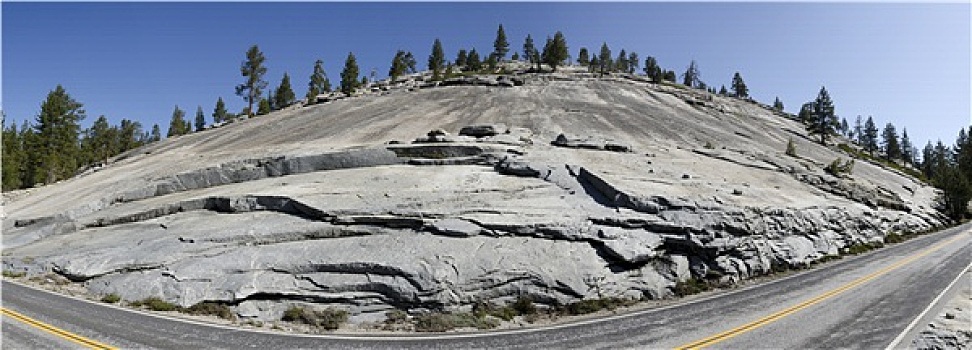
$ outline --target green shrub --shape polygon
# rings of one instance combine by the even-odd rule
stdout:
[[[906,240],[905,236],[903,236],[897,233],[893,232],[892,232],[885,236],[884,242],[889,244],[898,243],[902,242]]]
[[[183,312],[194,315],[210,315],[229,320],[235,320],[235,315],[227,305],[213,302],[201,302],[183,310]]]
[[[165,301],[158,297],[151,297],[138,301],[133,302],[130,306],[139,307],[144,307],[150,310],[155,311],[174,311],[179,309],[178,305],[173,304]]]
[[[845,174],[852,174],[855,160],[851,159],[843,161],[839,158],[837,158],[828,165],[825,169],[826,172],[830,174],[835,176],[839,176]]]
[[[865,243],[858,243],[845,247],[842,251],[843,254],[853,255],[857,255],[863,253],[879,248],[883,247],[883,243],[879,242],[869,242]]]
[[[101,298],[101,301],[107,303],[116,303],[120,301],[122,299],[116,294],[112,293],[106,295]]]
[[[690,278],[685,281],[678,281],[673,289],[674,294],[679,297],[687,296],[689,295],[696,294],[710,290],[711,286],[706,282],[702,280],[694,278]]]
[[[297,306],[293,306],[284,312],[282,319],[284,321],[302,323],[329,330],[334,330],[339,328],[348,319],[348,315],[347,311],[343,310],[328,308],[321,310],[312,310]]]
[[[415,330],[419,332],[443,332],[458,328],[466,328],[473,327],[479,329],[491,329],[497,327],[500,323],[497,319],[488,317],[487,315],[483,315],[477,316],[475,313],[463,312],[457,313],[436,313],[423,315],[415,317]]]
[[[563,313],[569,315],[579,315],[591,313],[603,310],[613,310],[619,307],[631,304],[633,302],[618,298],[601,298],[599,299],[593,299],[583,300],[566,305],[562,310]]]
[[[713,144],[711,142],[707,141],[704,146],[705,149],[713,149],[715,148]]]
[[[24,277],[27,273],[22,271],[16,272],[18,271],[3,270],[2,272],[2,276],[8,278],[17,278]]]
[[[525,296],[521,296],[512,304],[512,308],[520,315],[531,315],[537,313],[537,309],[533,302],[532,298]]]
[[[390,324],[398,324],[407,322],[408,316],[405,311],[396,309],[386,312],[386,318],[385,323]]]

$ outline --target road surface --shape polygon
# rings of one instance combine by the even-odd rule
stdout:
[[[62,296],[3,281],[3,348],[83,348],[92,346],[27,324],[8,314],[9,310],[100,345],[123,348],[276,348],[381,349],[417,348],[432,349],[641,348],[717,347],[722,348],[846,348],[877,349],[887,347],[958,276],[968,269],[972,260],[972,228],[971,224],[920,237],[863,255],[826,264],[819,268],[776,280],[667,307],[541,328],[468,334],[367,337],[349,336],[306,336],[254,331],[190,322],[145,314]],[[907,346],[911,339],[905,339],[900,345]]]

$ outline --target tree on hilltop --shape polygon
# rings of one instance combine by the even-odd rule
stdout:
[[[353,93],[358,86],[359,82],[358,78],[359,72],[359,68],[357,64],[356,59],[353,53],[349,52],[343,69],[341,75],[341,91],[345,94],[349,96]],[[437,38],[436,42],[438,42]]]
[[[543,52],[544,63],[545,63],[551,67],[553,71],[556,71],[558,66],[562,65],[564,61],[568,58],[569,52],[565,38],[561,31],[557,31],[552,39],[548,39]]]
[[[187,126],[187,122],[185,119],[185,112],[176,105],[170,119],[170,124],[167,133],[167,137],[171,137],[183,135],[188,134]]]
[[[732,79],[731,88],[735,97],[744,98],[748,98],[748,88],[742,78],[739,72],[736,72]]]
[[[445,57],[441,41],[437,37],[433,44],[432,50],[430,55],[428,59],[428,69],[433,72],[432,80],[440,80],[441,78],[442,70],[445,64]]]
[[[774,103],[773,102],[773,107],[776,111],[783,112],[784,108],[783,102],[778,98],[780,97],[776,97]],[[724,85],[722,89],[724,95],[725,88]]]
[[[625,49],[621,49],[615,61],[614,71],[621,72],[628,72],[628,57]]]
[[[915,164],[915,147],[911,142],[907,132],[907,128],[903,128],[900,142],[901,146],[901,157],[905,162],[907,164]]]
[[[316,60],[314,65],[312,74],[309,78],[308,87],[308,92],[306,93],[306,97],[309,104],[316,103],[317,96],[331,91],[331,85],[323,67],[323,60]]]
[[[637,53],[636,52],[632,52],[628,54],[627,64],[628,68],[627,73],[631,74],[635,74],[639,67],[639,57]]]
[[[295,102],[296,98],[295,94],[291,86],[290,79],[289,75],[285,72],[281,81],[280,85],[277,89],[273,97],[275,109],[281,109],[291,105]]]
[[[882,132],[882,145],[886,160],[892,161],[901,158],[901,148],[896,130],[893,124],[888,122]]]
[[[524,41],[523,48],[523,53],[526,58],[531,65],[536,63],[539,67],[540,58],[540,54],[537,50],[535,46],[534,41],[529,33]]]
[[[460,49],[457,54],[455,61],[455,65],[458,66],[464,66],[467,60],[468,56],[468,52],[464,49]]]
[[[253,45],[246,53],[246,59],[241,65],[240,71],[242,76],[246,78],[244,82],[236,87],[236,94],[242,97],[248,104],[248,111],[251,111],[250,116],[252,116],[253,104],[259,100],[268,84],[268,83],[262,79],[268,69],[264,66],[265,59],[264,55],[259,49],[257,45]]]
[[[228,113],[224,102],[220,96],[217,101],[212,115],[214,123],[218,123],[227,121],[228,117]]]
[[[693,59],[683,75],[683,85],[690,87],[697,88],[701,88],[702,84],[700,77],[700,73],[696,63]]]
[[[587,67],[590,63],[590,55],[587,49],[588,48],[583,47],[579,50],[577,62],[580,66]]]
[[[493,54],[497,60],[502,61],[505,57],[509,50],[509,43],[502,24],[500,24],[498,28],[496,38],[494,41],[494,50]]]
[[[863,132],[861,140],[860,145],[873,156],[873,153],[878,150],[878,129],[876,125],[871,116],[869,116],[865,122]]]
[[[811,113],[810,118],[811,122],[809,127],[811,135],[820,135],[820,144],[825,145],[828,138],[835,133],[838,123],[833,104],[830,96],[825,87],[822,87],[815,101],[812,102],[810,108]]]
[[[644,72],[649,79],[656,83],[662,82],[663,78],[663,74],[662,70],[658,65],[657,61],[653,56],[648,56],[645,60]]]
[[[201,106],[197,106],[197,109],[195,119],[195,131],[198,132],[204,130],[204,129],[206,125],[205,115]]]
[[[601,46],[600,52],[598,56],[598,67],[600,75],[602,78],[604,74],[609,71],[612,64],[611,51],[605,41]]]
[[[82,104],[74,100],[61,85],[57,85],[55,89],[49,92],[34,123],[34,132],[32,139],[35,143],[31,145],[33,150],[28,158],[36,163],[35,179],[30,183],[51,183],[71,176],[77,171],[79,150],[78,134],[80,130],[79,122],[85,118],[85,112]]]

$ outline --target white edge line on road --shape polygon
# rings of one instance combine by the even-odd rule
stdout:
[[[972,269],[972,262],[966,268],[962,270],[956,278],[934,299],[931,302],[901,333],[884,349],[887,350],[891,350],[896,348],[903,341],[905,336],[917,325],[919,321],[927,315],[932,309],[952,288],[960,280]]]
[[[232,326],[177,317],[98,302],[71,295],[63,294],[28,285],[8,279],[4,281],[31,289],[95,305],[167,320],[223,329],[239,332],[249,332],[288,337],[293,337],[377,342],[386,341],[412,341],[479,338],[493,336],[525,334],[593,324],[638,316],[645,314],[703,302],[720,297],[741,293],[758,287],[771,285],[817,271],[821,271],[822,267],[818,267],[773,280],[754,284],[738,289],[730,290],[723,293],[717,293],[697,299],[658,307],[634,311],[627,313],[602,317],[598,317],[548,326],[531,328],[468,333],[441,333],[429,336],[368,334],[354,335],[318,334],[291,333],[259,329],[251,329],[238,326]],[[883,251],[879,249],[867,253],[839,260],[834,263],[849,263],[865,257]],[[923,237],[933,237],[941,234],[946,237],[952,235],[949,228]],[[959,235],[971,232],[960,232]]]

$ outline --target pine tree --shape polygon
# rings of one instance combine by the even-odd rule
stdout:
[[[403,50],[398,50],[393,58],[388,74],[393,80],[397,80],[402,75],[415,72],[415,62],[411,53]]]
[[[820,144],[825,145],[828,138],[835,133],[838,123],[837,118],[834,112],[834,106],[829,94],[824,87],[822,87],[815,101],[811,105],[811,115],[810,134],[820,135]]]
[[[102,162],[102,164],[107,164],[110,157],[117,153],[114,131],[104,115],[100,115],[95,121],[87,133],[86,142],[82,142],[83,148],[87,148],[85,151],[89,152],[89,158],[83,164],[89,164],[95,161]]]
[[[686,87],[700,88],[701,84],[700,74],[696,63],[693,59],[683,75],[683,85],[688,86]]]
[[[79,146],[78,137],[80,129],[80,121],[84,119],[85,115],[82,104],[72,99],[60,84],[55,89],[49,93],[41,106],[41,113],[37,116],[34,128],[35,132],[36,152],[32,152],[33,159],[36,163],[36,177],[33,182],[51,183],[72,176],[78,167]]]
[[[677,79],[677,75],[676,75],[675,71],[669,70],[664,72],[663,77],[663,81],[669,81],[667,82],[675,83]]]
[[[773,108],[778,111],[781,112],[784,110],[784,106],[782,102],[779,98],[777,96],[773,104]],[[723,92],[725,90],[724,86],[723,88]]]
[[[563,34],[559,31],[557,31],[552,39],[548,39],[543,52],[544,63],[545,63],[551,67],[553,71],[556,71],[558,66],[560,66],[567,60],[569,53],[567,44]]]
[[[885,159],[891,161],[901,158],[901,149],[896,131],[896,129],[892,123],[887,123],[882,133],[882,147],[885,155]]]
[[[244,82],[236,87],[236,94],[242,97],[248,104],[248,111],[253,111],[253,105],[262,97],[263,89],[267,88],[268,83],[262,79],[268,69],[264,65],[265,59],[264,55],[259,49],[257,45],[253,45],[246,53],[246,60],[242,63],[240,68],[242,76],[246,78]]]
[[[20,163],[21,167],[20,171],[21,187],[25,188],[29,188],[34,186],[38,177],[38,168],[39,164],[37,161],[40,157],[40,145],[34,127],[29,120],[24,120],[20,130],[20,139],[24,157]]]
[[[291,105],[295,102],[296,98],[294,91],[292,89],[289,75],[285,72],[281,81],[280,85],[276,91],[274,97],[275,101],[274,102],[276,109],[282,109]]]
[[[204,130],[206,125],[205,115],[201,106],[197,106],[197,109],[195,117],[195,131],[198,132]]]
[[[580,66],[587,67],[590,63],[590,55],[587,49],[588,48],[583,47],[579,50],[577,62]]]
[[[621,49],[615,61],[614,71],[619,72],[628,72],[628,58],[627,53],[625,49]]]
[[[219,123],[223,122],[228,121],[228,114],[226,109],[225,104],[221,97],[219,97],[216,103],[212,116],[215,123]]]
[[[599,70],[600,64],[597,56],[596,55],[591,57],[588,67],[588,72],[591,73],[595,73]]]
[[[270,101],[272,100],[265,98],[264,98],[259,101],[257,115],[265,115],[270,113],[273,111],[273,107]]]
[[[742,78],[739,72],[736,72],[732,79],[731,88],[735,97],[742,98],[748,98],[748,88]]]
[[[458,66],[464,66],[466,61],[467,61],[468,53],[465,49],[460,49],[457,54],[457,56],[455,60],[455,64]]]
[[[142,131],[142,126],[139,122],[126,119],[122,119],[118,128],[117,135],[118,140],[117,143],[118,148],[117,152],[119,153],[139,147],[144,144],[145,144],[146,140]]]
[[[807,102],[802,105],[797,117],[800,122],[807,125],[811,125],[813,120],[813,102]]]
[[[602,45],[598,58],[598,66],[600,75],[603,77],[604,74],[609,71],[612,64],[611,51],[605,41]]]
[[[477,72],[481,70],[482,66],[480,59],[480,55],[478,53],[475,48],[474,48],[469,51],[465,65],[469,71]]]
[[[847,118],[841,118],[841,120],[838,128],[841,135],[846,136],[844,137],[848,136],[850,130],[849,125],[846,119]]]
[[[871,116],[869,116],[866,121],[861,141],[861,147],[868,152],[873,156],[873,153],[878,150],[878,129]]]
[[[309,79],[308,87],[308,91],[306,95],[309,104],[316,103],[318,95],[332,91],[331,90],[331,85],[323,67],[323,60],[316,60],[313,68],[313,72]]]
[[[496,56],[494,54],[490,54],[485,63],[486,66],[489,72],[489,73],[493,73],[497,68],[498,64]]]
[[[495,60],[502,61],[506,55],[509,51],[509,44],[502,24],[500,24],[498,28],[496,38],[494,42],[494,51],[492,56],[495,56]]]
[[[153,142],[157,142],[161,140],[162,138],[160,128],[158,124],[154,124],[151,131],[151,141]]]
[[[534,44],[532,37],[528,34],[524,41],[523,48],[523,53],[529,63],[539,65],[540,58],[540,54],[537,50]]]
[[[862,116],[858,115],[855,122],[853,129],[854,139],[858,145],[863,145],[863,133]]]
[[[2,190],[7,191],[22,188],[23,184],[21,174],[25,157],[21,135],[17,129],[16,124],[12,124],[8,127],[4,127],[2,137],[2,159],[0,159],[2,171]],[[2,124],[6,125],[5,120]]]
[[[170,124],[167,133],[167,137],[171,137],[183,135],[187,133],[186,127],[185,112],[176,105],[170,120]]]
[[[635,74],[639,67],[639,58],[637,53],[635,52],[631,52],[628,57],[627,62],[628,69],[627,72],[629,74]]]
[[[341,75],[341,91],[345,94],[349,96],[354,92],[357,87],[358,83],[359,68],[357,64],[356,59],[353,53],[349,52],[343,69]]]
[[[520,56],[518,52],[514,52],[511,58],[512,61],[519,61],[521,57]]]
[[[441,41],[437,38],[436,38],[433,45],[431,53],[428,59],[428,69],[433,72],[432,80],[440,80],[445,59],[444,53]]]
[[[914,146],[911,142],[907,132],[907,128],[903,128],[902,132],[901,141],[901,157],[906,164],[915,164],[915,153]]]
[[[661,68],[658,66],[657,61],[653,56],[647,56],[645,62],[644,71],[648,78],[657,83],[663,81],[663,74]]]

